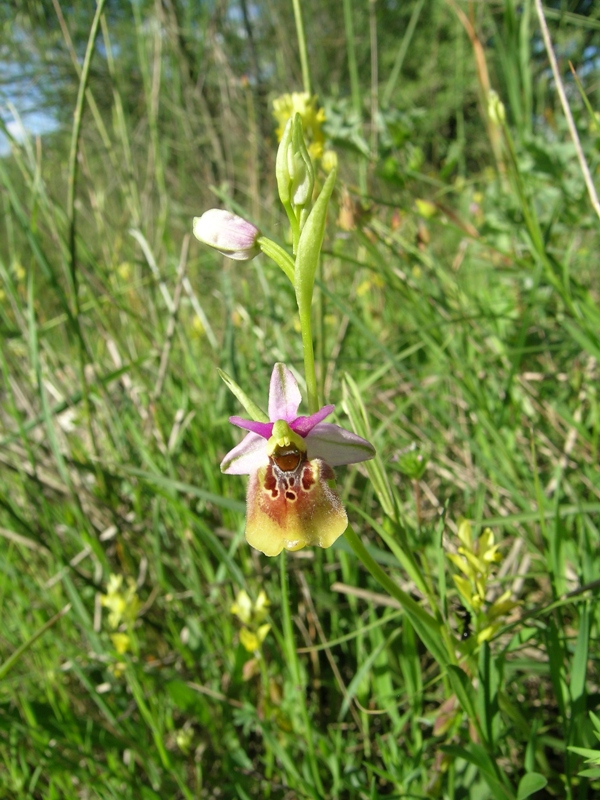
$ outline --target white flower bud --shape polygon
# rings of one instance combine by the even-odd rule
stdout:
[[[250,260],[260,253],[260,249],[256,242],[261,233],[254,225],[240,217],[226,210],[220,209],[210,209],[200,217],[195,217],[193,221],[193,234],[200,242],[214,248],[224,255],[235,260]]]

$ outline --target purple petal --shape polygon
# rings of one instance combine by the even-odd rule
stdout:
[[[334,424],[328,423],[318,423],[306,437],[308,459],[320,458],[332,467],[361,462],[372,458],[375,454],[375,449],[371,443],[359,436]]]
[[[221,472],[229,474],[252,474],[262,467],[267,465],[270,462],[267,454],[267,443],[265,439],[258,434],[251,432],[235,447],[226,455],[221,464]]]
[[[291,429],[303,437],[306,437],[314,427],[334,411],[335,407],[334,405],[326,405],[317,412],[308,417],[304,416],[298,417],[290,423]]]
[[[273,423],[266,423],[248,420],[235,416],[233,416],[228,419],[230,423],[240,428],[256,433],[265,439],[269,439],[272,435]]]
[[[283,420],[289,423],[296,418],[301,399],[301,395],[296,381],[290,370],[283,363],[279,362],[274,365],[270,383],[268,410],[270,421]]]

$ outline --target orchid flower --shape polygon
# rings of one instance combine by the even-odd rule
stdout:
[[[221,464],[221,471],[228,474],[248,474],[246,538],[249,544],[269,556],[275,556],[285,549],[295,551],[307,545],[329,547],[345,531],[348,522],[345,510],[337,494],[330,484],[335,478],[332,467],[365,461],[375,456],[375,449],[368,441],[337,425],[322,421],[334,411],[334,405],[325,406],[310,416],[298,416],[301,395],[295,378],[283,363],[276,363],[271,377],[268,407],[269,422],[246,420],[236,416],[230,418],[231,424],[249,431],[243,440],[226,455]]]

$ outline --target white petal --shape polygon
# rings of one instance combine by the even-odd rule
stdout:
[[[290,370],[283,363],[279,362],[274,365],[270,385],[268,409],[269,419],[273,422],[280,419],[289,422],[296,418],[301,399],[301,395],[296,381]]]
[[[252,474],[261,467],[266,466],[269,462],[267,451],[267,440],[259,435],[251,432],[235,447],[226,455],[221,464],[221,472],[229,474]]]
[[[371,459],[375,454],[375,449],[371,443],[359,436],[339,426],[329,423],[318,423],[305,438],[308,459],[320,458],[332,467],[356,463]]]

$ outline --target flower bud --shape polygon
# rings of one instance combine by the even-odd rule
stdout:
[[[489,118],[494,125],[500,126],[504,123],[506,115],[505,108],[498,94],[494,90],[490,90],[488,94],[488,114]]]
[[[283,205],[292,207],[296,217],[299,218],[299,213],[311,202],[314,183],[314,167],[306,146],[303,130],[301,117],[298,113],[286,124],[278,150],[276,162],[276,175],[279,195]]]
[[[217,250],[224,255],[235,260],[250,260],[260,253],[260,248],[256,242],[261,233],[254,225],[240,217],[224,209],[210,209],[200,217],[195,217],[193,221],[193,234],[201,242]]]

